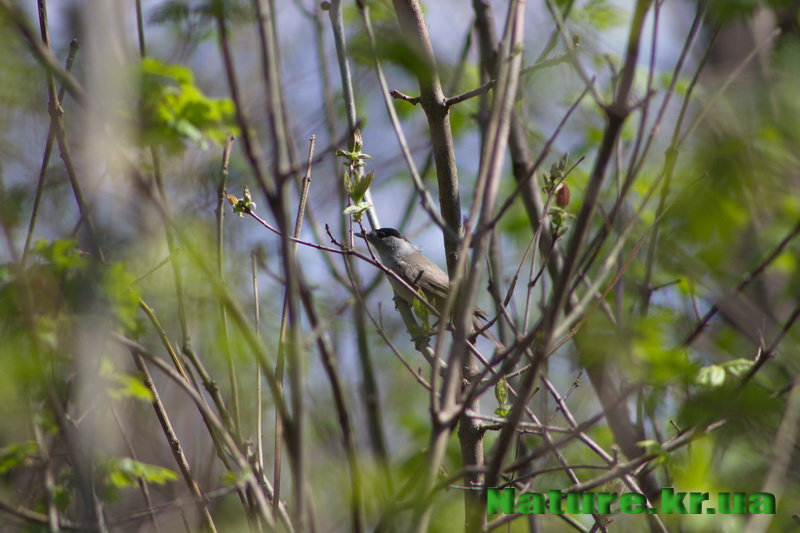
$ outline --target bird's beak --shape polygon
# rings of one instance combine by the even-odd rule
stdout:
[[[359,237],[365,240],[367,239],[366,236],[366,234],[362,233],[354,233],[354,236]]]

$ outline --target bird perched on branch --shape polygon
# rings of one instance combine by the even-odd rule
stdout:
[[[383,264],[413,288],[421,292],[427,301],[441,314],[450,290],[449,276],[437,265],[424,256],[410,241],[397,230],[392,228],[380,228],[366,234],[366,239],[378,253]],[[410,290],[391,277],[388,277],[395,293],[412,306],[415,296]],[[475,305],[472,336],[479,330],[488,318],[487,314]],[[483,331],[482,334],[501,348],[502,344],[489,331]]]

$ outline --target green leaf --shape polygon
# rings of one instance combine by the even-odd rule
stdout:
[[[428,328],[429,326],[429,321],[430,313],[428,308],[422,301],[428,302],[429,303],[422,289],[418,289],[417,292],[420,298],[419,299],[415,298],[412,302],[412,310],[414,311],[415,315],[419,317],[422,323],[423,327]]]
[[[344,173],[343,178],[343,182],[344,188],[347,193],[349,197],[352,197],[352,193],[354,185],[353,180],[351,176],[351,170],[347,169]]]
[[[71,239],[57,240],[49,242],[41,239],[36,242],[32,249],[33,252],[52,264],[56,275],[60,276],[66,274],[68,270],[84,268],[87,263],[86,258],[77,247],[77,242]]]
[[[501,406],[505,406],[507,402],[508,394],[508,386],[507,382],[505,378],[501,378],[495,386],[495,395],[498,402]]]
[[[623,11],[619,8],[610,4],[607,0],[590,0],[583,9],[577,13],[575,18],[582,23],[590,25],[599,30],[608,30],[623,23],[625,19]]]
[[[112,399],[117,400],[129,397],[146,401],[153,402],[153,397],[151,391],[143,384],[140,377],[131,375],[117,371],[111,359],[104,357],[100,362],[99,376],[110,383],[106,388],[107,392]]]
[[[233,212],[243,219],[245,213],[248,213],[256,210],[256,203],[252,201],[251,195],[248,187],[245,185],[243,188],[243,199],[237,199],[234,195],[228,194],[227,198],[232,207]]]
[[[738,378],[745,376],[753,367],[754,361],[748,359],[740,358],[734,360],[725,362],[720,365],[730,376]]]
[[[137,483],[140,478],[150,483],[161,485],[178,479],[178,474],[175,472],[166,468],[155,465],[143,463],[129,458],[123,458],[112,461],[108,479],[111,485],[117,488],[123,488],[133,486]]]
[[[58,324],[57,320],[51,317],[39,316],[32,319],[33,332],[41,346],[51,350],[56,350],[58,346]]]
[[[137,117],[141,122],[143,142],[159,144],[173,151],[177,151],[183,148],[186,140],[205,148],[209,140],[221,145],[230,133],[237,132],[235,117],[235,107],[231,99],[215,99],[206,97],[195,85],[193,73],[186,66],[167,64],[152,58],[144,58],[140,65],[140,99]]]
[[[117,262],[112,264],[106,273],[104,283],[105,293],[117,317],[125,328],[130,331],[134,331],[138,329],[137,317],[140,297],[139,290],[133,283],[136,278],[127,268],[123,262]]]
[[[64,511],[68,508],[72,501],[72,496],[71,491],[66,488],[62,486],[56,486],[53,492],[53,496],[56,506],[59,510]]]
[[[350,198],[356,203],[360,203],[373,181],[375,172],[372,171],[362,177],[357,177],[354,181],[351,191],[348,191]]]
[[[360,222],[363,216],[373,205],[367,202],[361,202],[357,204],[349,206],[343,211],[343,214],[348,215],[352,215],[356,222]]]
[[[223,484],[228,485],[235,485],[240,481],[238,476],[233,472],[229,470],[224,470],[220,475],[220,480]]]
[[[726,373],[724,368],[718,365],[710,365],[700,369],[698,372],[695,380],[698,385],[709,388],[718,388],[725,384],[726,377]]]
[[[34,459],[38,458],[38,445],[33,441],[27,441],[22,443],[10,445],[0,449],[0,474],[4,474],[10,470],[19,466],[26,466],[32,463]]]
[[[667,453],[666,451],[660,442],[655,440],[646,440],[635,443],[639,446],[645,449],[645,453],[649,455],[652,454],[659,455],[663,455]]]
[[[108,391],[113,400],[117,400],[128,397],[149,402],[153,402],[153,397],[152,393],[142,382],[140,378],[129,375],[121,374],[115,376],[115,380],[119,383],[119,388],[109,388]]]

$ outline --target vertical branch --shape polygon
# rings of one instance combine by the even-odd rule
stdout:
[[[273,158],[273,174],[281,180],[289,167],[289,156],[288,143],[281,97],[280,66],[274,22],[274,12],[271,0],[252,0],[257,16],[263,82],[268,113],[268,122],[271,134]],[[282,481],[283,441],[283,421],[276,414],[274,437],[273,481],[275,493],[274,508],[276,513],[280,502]],[[275,372],[278,382],[279,394],[283,395],[285,364],[286,336],[287,331],[290,293],[287,286],[283,303],[279,339],[279,347]],[[304,208],[304,200],[301,200],[298,217]],[[281,183],[278,183],[279,191],[284,190]],[[296,250],[296,245],[292,245],[292,255]],[[296,479],[295,483],[301,482]]]
[[[259,23],[258,30],[263,81],[269,117],[268,123],[270,128],[274,158],[274,165],[273,174],[282,178],[289,168],[288,134],[282,105],[281,76],[280,62],[275,25],[274,7],[271,0],[252,0]]]
[[[163,431],[166,436],[175,461],[200,515],[205,529],[215,532],[216,528],[208,508],[206,499],[192,473],[181,444],[174,430],[169,417],[153,382],[148,368],[142,356],[133,352],[135,364],[143,376],[143,381],[152,396],[152,405]]]
[[[590,176],[581,211],[572,229],[563,266],[559,276],[554,281],[554,286],[539,330],[542,340],[536,347],[532,368],[523,375],[518,390],[518,399],[514,404],[508,417],[508,423],[501,431],[495,453],[488,470],[486,480],[487,486],[496,486],[504,458],[514,438],[515,429],[521,418],[528,397],[532,391],[538,369],[549,349],[556,324],[562,308],[569,295],[568,291],[580,249],[599,198],[602,183],[625,119],[629,113],[628,99],[639,50],[641,30],[651,0],[638,0],[631,25],[626,57],[614,102],[606,108],[607,126],[594,168]],[[611,419],[619,415],[620,407],[603,392],[608,388],[593,379],[606,374],[595,365],[585,365],[603,405],[609,412],[609,423],[613,425],[616,421]],[[634,450],[627,449],[630,439],[626,438],[621,445],[625,448],[626,454]],[[615,436],[620,435],[614,430]]]
[[[261,380],[262,378],[260,366],[256,364],[256,448],[256,457],[259,476],[263,476],[264,468],[263,443],[262,416],[262,387]],[[258,262],[255,251],[251,252],[251,264],[253,291],[254,307],[254,328],[258,337],[260,338],[260,312],[257,269]],[[276,497],[274,501],[280,501]]]
[[[94,483],[93,454],[94,450],[89,440],[80,438],[70,425],[59,399],[53,390],[47,389],[49,402],[66,443],[67,448],[72,460],[76,484],[81,495],[83,505],[81,509],[88,522],[101,531],[105,531],[106,526],[100,502],[96,495]],[[82,191],[67,138],[63,110],[53,75],[49,69],[46,76],[49,101],[48,108],[61,155],[79,211],[86,228],[92,249],[100,263],[105,263],[103,252],[92,220],[91,213]],[[46,0],[37,0],[41,43],[36,43],[52,56],[46,5]],[[32,44],[35,38],[31,35],[30,40]]]
[[[459,251],[460,237],[463,233],[460,197],[453,139],[449,118],[449,112],[436,68],[436,62],[428,31],[419,2],[415,0],[392,0],[403,32],[407,35],[409,44],[419,51],[425,62],[423,73],[418,75],[418,81],[420,88],[420,103],[427,117],[430,130],[439,191],[440,212],[445,223],[452,232],[444,232],[444,241],[448,273],[451,279],[456,276]]]
[[[55,135],[77,206],[87,230],[91,245],[100,262],[104,263],[105,259],[102,251],[89,206],[84,196],[71,153],[71,149],[66,134],[66,128],[64,118],[64,112],[55,82],[55,76],[48,69],[46,73],[49,102],[48,107],[52,122],[55,127]],[[40,27],[42,43],[48,53],[52,56],[45,0],[37,0]]]
[[[340,376],[335,354],[325,334],[319,335],[316,343],[321,356],[323,365],[330,382],[339,423],[342,433],[343,445],[347,460],[350,478],[350,497],[352,530],[356,533],[361,533],[364,529],[361,509],[363,505],[358,463],[358,453],[355,442],[352,425],[346,402],[345,389]],[[320,321],[310,293],[305,283],[301,283],[301,296],[307,317],[312,328],[318,331]]]
[[[343,97],[348,125],[348,140],[353,136],[358,123],[350,68],[347,53],[343,16],[341,8],[341,0],[331,0],[329,11],[334,36],[334,40],[342,84]],[[366,213],[372,229],[376,229],[381,226],[375,209],[371,206]],[[370,204],[373,204],[371,191],[367,190],[363,199]],[[363,168],[358,171],[363,174]]]
[[[221,283],[225,284],[224,263],[224,204],[226,200],[228,171],[232,147],[234,139],[233,135],[229,135],[225,141],[220,171],[220,179],[217,192],[216,221],[216,247],[217,275]],[[219,310],[223,352],[227,362],[231,391],[232,413],[233,430],[238,442],[242,442],[242,436],[238,387],[235,364],[230,348],[227,316],[224,304],[220,299],[218,303]]]
[[[56,489],[55,478],[53,471],[53,462],[42,432],[41,426],[38,420],[32,420],[33,424],[33,430],[37,446],[37,450],[44,465],[43,470],[43,483],[46,496],[48,523],[49,529],[51,533],[57,533],[61,531],[57,505],[55,500],[54,495]],[[149,497],[146,495],[147,502],[149,506]],[[155,530],[158,533],[158,529],[154,522]]]
[[[562,249],[556,243],[549,232],[542,231],[542,213],[546,212],[545,205],[540,194],[535,173],[537,165],[533,162],[529,154],[527,134],[518,114],[514,112],[511,117],[508,142],[513,176],[520,190],[523,205],[525,209],[537,242],[540,254],[548,259],[545,262],[551,276],[555,277],[560,270],[563,259]],[[473,0],[473,9],[476,15],[476,26],[479,38],[479,47],[482,69],[490,79],[495,77],[499,68],[497,44],[499,40],[497,36],[494,17],[490,3],[486,0]],[[543,59],[556,43],[555,33],[538,59]],[[483,96],[482,102],[487,99]],[[569,9],[569,5],[564,9]]]
[[[481,163],[474,197],[482,200],[473,202],[466,232],[468,242],[472,227],[476,227],[475,237],[472,243],[473,253],[469,273],[465,280],[459,309],[454,319],[456,330],[449,357],[451,369],[459,359],[462,364],[463,379],[470,381],[478,379],[479,371],[475,360],[467,355],[466,340],[473,323],[472,309],[478,290],[478,283],[489,247],[492,227],[490,223],[494,215],[502,168],[507,148],[511,114],[516,95],[522,59],[522,46],[524,31],[524,0],[511,2],[508,12],[503,40],[500,50],[499,68],[493,103],[481,154]],[[467,530],[478,530],[486,524],[483,492],[473,492],[465,502],[468,508],[467,521]],[[462,457],[469,445],[480,446],[482,459],[482,443],[470,442],[483,437],[477,421],[462,415],[459,431],[459,436],[468,442],[462,442]],[[447,414],[449,398],[455,394],[456,379],[455,372],[448,372],[442,396],[443,410]],[[485,481],[482,474],[474,474],[466,479],[475,487],[482,487]],[[527,398],[520,397],[518,401],[523,404],[527,403]]]
[[[172,270],[177,304],[177,313],[181,331],[181,350],[189,359],[200,375],[205,387],[209,392],[228,429],[235,431],[237,439],[241,440],[239,431],[238,416],[231,417],[217,386],[205,370],[193,348],[190,330],[187,317],[182,269],[179,260],[174,236],[163,213],[162,218],[167,245],[171,258],[170,265]],[[169,206],[161,168],[161,162],[157,145],[150,144],[150,153],[153,166],[153,178],[160,198],[164,206]],[[141,3],[137,1],[136,6],[137,31],[139,42],[139,49],[142,59],[146,53],[146,45],[141,8]],[[176,366],[186,379],[186,375],[177,356],[173,352],[171,346],[165,342],[166,348],[170,353]],[[149,316],[153,313],[144,303],[139,303]],[[236,396],[234,387],[234,402],[236,405]],[[218,224],[222,223],[218,218]],[[217,259],[221,261],[221,255]]]
[[[380,404],[380,394],[370,352],[366,331],[366,323],[363,306],[357,305],[352,308],[356,329],[358,351],[363,387],[363,398],[367,420],[370,443],[375,454],[384,466],[388,464],[388,453],[384,433]],[[343,19],[340,0],[333,0],[329,10],[340,73],[345,110],[350,134],[348,138],[352,137],[357,121],[355,102],[347,53]],[[318,31],[317,54],[319,58],[323,81],[323,98],[326,114],[326,120],[329,130],[329,138],[333,139],[337,137],[335,111],[333,107],[331,86],[324,51],[324,44],[321,38],[321,31]],[[372,229],[380,228],[380,223],[375,208],[370,208],[366,213]],[[343,259],[356,284],[360,283],[357,270],[353,266],[352,258],[346,255]],[[372,205],[371,190],[367,190],[364,200]],[[343,233],[347,232],[348,217],[343,219]],[[339,167],[334,160],[334,177],[339,173]],[[315,19],[316,27],[321,30],[320,20],[318,15]],[[346,196],[340,187],[341,199],[344,206]],[[387,485],[391,486],[391,481],[387,476]]]
[[[154,505],[150,494],[148,480],[142,475],[137,481],[146,504],[149,518],[155,533],[160,533],[160,529],[156,515]],[[122,422],[115,407],[111,407],[111,413],[121,436],[124,441],[129,454],[133,460],[138,461],[137,455],[130,439],[126,432]]]
[[[299,239],[301,233],[310,184],[311,163],[316,142],[316,136],[311,136],[306,173],[302,181],[300,198],[295,221],[295,226],[293,235],[294,239]],[[284,297],[279,337],[279,350],[275,373],[281,395],[283,392],[283,385],[286,338],[288,324],[289,302],[290,295],[287,290]],[[275,450],[273,469],[273,482],[276,493],[275,503],[276,507],[280,499],[282,451],[283,426],[280,417],[276,416],[275,425],[275,434],[274,438]],[[292,255],[296,254],[297,245],[295,241],[290,245]]]
[[[304,354],[303,343],[300,335],[298,302],[301,295],[301,286],[296,261],[297,243],[287,238],[287,234],[283,232],[281,247],[286,284],[281,321],[278,358],[275,375],[277,380],[278,394],[282,396],[283,359],[288,352],[289,360],[289,370],[292,398],[292,409],[294,417],[294,430],[288,440],[290,447],[289,451],[293,472],[293,493],[295,521],[299,529],[303,529],[305,513],[305,464],[303,420],[304,409],[302,383]],[[295,222],[294,239],[298,239],[301,231],[310,180],[311,162],[316,139],[312,136],[309,155],[307,172],[302,184],[301,195]],[[287,215],[285,207],[285,187],[280,187],[278,197],[269,198],[272,209],[283,229],[288,227]],[[280,479],[280,453],[281,445],[278,439],[282,428],[283,421],[276,417],[276,441],[275,472],[278,476],[275,482],[277,489]]]
[[[434,204],[429,192],[424,185],[415,164],[397,115],[383,71],[379,61],[375,36],[369,14],[369,6],[364,2],[360,1],[356,3],[361,11],[362,19],[370,46],[373,61],[385,106],[391,122],[414,185],[420,197],[421,205],[432,221],[438,225],[444,233],[449,234],[451,238],[459,239],[459,236],[435,209]]]
[[[261,162],[261,155],[256,142],[249,127],[249,123],[236,74],[231,52],[227,26],[222,5],[217,5],[214,12],[218,34],[218,41],[221,52],[227,80],[232,99],[235,105],[236,122],[240,130],[240,135],[243,141],[245,155],[254,174],[265,195],[269,197],[274,194],[274,184],[271,178],[263,172]]]
[[[156,357],[141,346],[119,334],[112,333],[114,340],[129,349],[137,357],[147,361],[155,366],[187,393],[213,429],[218,433],[224,447],[235,462],[236,466],[242,475],[241,480],[249,489],[256,502],[255,509],[261,518],[267,526],[274,529],[274,523],[267,511],[266,497],[271,495],[268,489],[265,495],[257,484],[249,464],[230,433],[222,424],[206,404],[195,388],[161,359]],[[241,321],[245,320],[239,308],[234,316],[240,325],[246,325]],[[287,527],[291,530],[291,524],[282,516]],[[253,341],[252,335],[249,341]]]
[[[29,254],[38,216],[39,208],[51,154],[55,132],[55,124],[51,117],[46,143],[39,173],[35,195],[31,211],[31,217],[20,263],[21,267],[24,268]],[[70,73],[76,55],[79,48],[78,40],[71,40],[68,56],[66,61],[65,70]],[[66,90],[66,85],[62,82],[58,92],[58,101],[59,107],[63,101]]]
[[[304,446],[303,383],[303,345],[300,335],[297,308],[298,283],[294,255],[291,251],[291,242],[285,236],[281,241],[281,255],[286,283],[287,321],[288,341],[280,347],[288,352],[290,359],[290,374],[292,390],[292,409],[293,415],[292,430],[287,433],[286,439],[289,444],[290,460],[293,471],[294,521],[297,529],[304,529],[306,505],[305,501],[306,471]],[[215,10],[215,17],[219,36],[218,41],[222,55],[231,96],[235,104],[237,122],[240,128],[247,158],[281,230],[282,235],[287,236],[288,221],[283,191],[284,187],[278,186],[262,172],[259,153],[256,146],[256,140],[251,134],[234,66],[225,16],[222,6],[218,5]],[[283,406],[281,388],[277,381],[270,382],[277,405]],[[262,349],[258,346],[257,354],[262,365],[262,370],[270,377],[275,377],[271,371],[267,374],[266,361]],[[282,411],[279,416],[283,424],[287,422],[286,412]]]

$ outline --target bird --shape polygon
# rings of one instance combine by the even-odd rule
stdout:
[[[378,253],[382,264],[399,276],[406,283],[417,291],[421,290],[427,301],[441,314],[450,290],[450,281],[448,275],[437,265],[422,254],[404,235],[394,228],[384,227],[369,232],[364,237]],[[396,294],[411,305],[416,295],[389,275],[389,280]],[[475,305],[472,336],[480,329],[488,318],[487,313]],[[480,332],[501,348],[502,344],[488,331]]]

